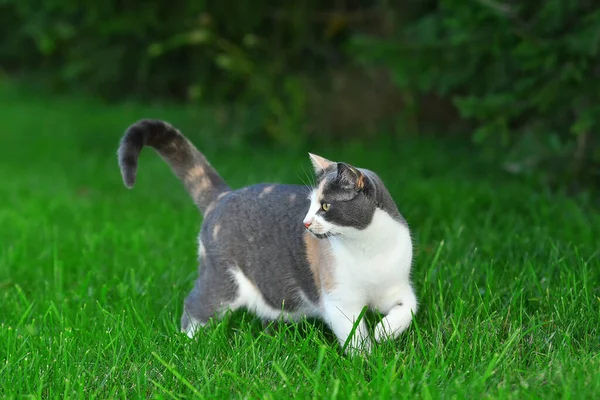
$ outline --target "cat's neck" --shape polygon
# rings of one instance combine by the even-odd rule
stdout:
[[[363,230],[355,230],[351,233],[330,238],[334,247],[340,247],[351,253],[373,253],[384,252],[387,250],[394,249],[400,241],[404,240],[408,234],[408,228],[400,223],[386,212],[378,208],[374,214],[370,225]]]

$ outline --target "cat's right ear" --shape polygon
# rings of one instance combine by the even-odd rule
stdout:
[[[362,172],[356,168],[346,163],[340,162],[338,164],[337,174],[339,181],[350,185],[358,191],[362,191],[365,187],[365,178]]]
[[[308,153],[311,160],[311,162],[317,175],[321,173],[335,163],[322,157],[311,153]]]

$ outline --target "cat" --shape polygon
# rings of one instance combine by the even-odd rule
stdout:
[[[118,160],[125,187],[132,188],[136,179],[139,154],[145,145],[154,148],[181,181],[203,216],[199,237],[199,258],[198,277],[193,288],[184,301],[181,331],[191,337],[212,318],[219,319],[226,311],[245,308],[267,322],[281,318],[290,321],[313,317],[323,320],[331,329],[346,352],[370,352],[374,343],[368,333],[364,319],[357,320],[365,306],[384,315],[373,331],[375,342],[394,339],[408,328],[417,309],[417,299],[410,279],[413,256],[412,238],[407,224],[381,179],[372,171],[309,153],[316,180],[316,186],[270,183],[259,183],[235,190],[231,189],[203,155],[181,132],[165,121],[146,119],[132,124],[121,139],[118,151]]]

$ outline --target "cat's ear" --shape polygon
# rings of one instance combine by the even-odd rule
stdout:
[[[322,172],[328,168],[333,164],[335,164],[333,162],[322,157],[311,153],[308,153],[315,171],[318,174]]]
[[[348,184],[354,187],[358,191],[364,189],[365,179],[363,173],[356,168],[348,164],[341,162],[337,162],[337,176],[340,181]]]

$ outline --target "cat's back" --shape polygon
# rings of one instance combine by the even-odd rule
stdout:
[[[277,221],[281,223],[292,223],[302,226],[302,217],[298,222],[297,218],[307,211],[309,206],[308,190],[305,186],[286,184],[276,184],[262,183],[249,186],[233,191],[225,193],[211,206],[204,219],[204,224],[223,222],[242,223],[251,224],[256,229],[265,224],[273,223]]]
[[[304,215],[309,208],[308,190],[305,186],[285,184],[268,184],[262,183],[242,188],[225,194],[208,210],[205,215],[201,231],[201,239],[205,245],[218,244],[223,251],[234,255],[260,245],[261,253],[267,249],[275,255],[281,248],[295,248],[294,244],[301,244],[303,234],[305,229],[302,223]]]

